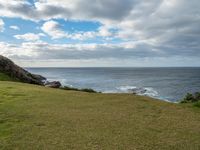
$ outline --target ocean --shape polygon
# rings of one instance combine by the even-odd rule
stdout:
[[[200,92],[200,67],[191,67],[183,68],[176,67],[172,68],[27,68],[28,71],[45,76],[48,80],[53,81],[60,81],[63,85],[80,88],[91,88],[97,91],[108,93],[136,93],[139,95],[144,95],[156,98],[162,100],[173,102],[179,101],[188,92],[194,93],[195,92]]]

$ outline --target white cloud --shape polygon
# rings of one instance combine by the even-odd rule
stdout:
[[[109,27],[103,26],[102,25],[99,29],[99,36],[106,37],[112,36],[112,34],[109,29]]]
[[[192,54],[196,52],[195,57],[200,57],[200,53],[194,49],[192,53],[187,51],[186,52],[184,48],[178,51],[174,51],[173,47],[170,47],[171,51],[166,49],[170,48],[167,46],[157,47],[148,43],[144,41],[138,42],[127,42],[115,44],[109,44],[111,43],[103,44],[51,44],[40,41],[36,42],[25,42],[21,44],[0,43],[0,47],[1,49],[0,54],[11,56],[15,58],[19,58],[23,59],[24,58],[31,59],[33,58],[50,60],[49,59],[63,60],[64,59],[68,60],[73,59],[106,59],[110,58],[117,59],[127,59],[131,58],[138,59],[150,58],[169,57],[175,56],[184,57],[189,56],[193,57]]]
[[[0,32],[3,32],[4,31],[4,27],[5,23],[4,22],[1,18],[0,20]]]
[[[177,56],[177,54],[190,57],[199,54],[200,46],[200,1],[198,0],[150,0],[95,0],[58,0],[37,0],[32,4],[25,0],[8,0],[10,1],[0,0],[0,16],[9,17],[19,17],[25,19],[36,21],[42,20],[46,21],[43,25],[41,29],[53,39],[68,38],[82,40],[99,37],[108,38],[106,37],[114,38],[116,37],[124,41],[131,41],[131,43],[124,45],[118,42],[114,45],[106,46],[98,45],[96,49],[97,52],[91,55],[91,53],[81,54],[81,55],[93,58],[99,56],[105,57],[112,56],[116,58],[120,54],[121,58],[134,57],[152,57],[160,55],[167,57]],[[98,22],[103,25],[101,26],[98,31],[82,32],[70,33],[62,29],[62,25],[55,21],[52,21],[56,18],[69,19],[81,21],[86,20]],[[65,52],[60,53],[67,58],[69,56],[78,58],[80,53],[74,53],[69,54]],[[47,44],[50,49],[55,49],[55,45]],[[113,28],[118,30],[114,33],[111,31]],[[79,48],[75,47],[75,49],[81,49],[84,47],[79,45]],[[52,50],[52,56],[56,53]],[[59,49],[61,47],[57,45]]]
[[[52,39],[56,39],[65,38],[72,39],[83,40],[88,38],[92,38],[94,37],[94,33],[92,32],[80,32],[68,34],[70,33],[64,31],[59,27],[61,27],[59,23],[55,21],[51,20],[46,22],[45,22],[41,28],[45,33],[52,37]]]
[[[199,13],[200,15],[199,2],[198,0],[193,0],[189,1],[185,0],[180,1],[172,0],[154,0],[150,1],[144,0],[123,0],[125,1],[117,0],[98,0],[94,2],[93,0],[81,1],[83,0],[58,0],[39,0],[34,3],[34,5],[25,0],[10,0],[9,2],[2,0],[0,0],[0,15],[10,17],[20,17],[25,19],[36,20],[46,20],[56,18],[68,19],[97,21],[108,27],[113,26],[119,28],[119,32],[118,37],[125,39],[132,40],[145,40],[149,39],[152,40],[152,38],[157,40],[159,44],[167,39],[171,40],[174,38],[174,34],[177,30],[182,30],[183,35],[183,29],[186,28],[191,31],[195,27],[199,33],[198,27],[200,20]],[[80,33],[76,34],[73,36],[57,28],[57,24],[50,21],[51,25],[51,28],[55,27],[56,32],[48,29],[50,27],[44,27],[44,30],[49,33],[49,35],[56,39],[57,38],[67,37],[68,38],[76,38],[78,37],[84,39],[84,35],[85,36],[93,37],[93,33],[82,34]],[[99,33],[102,36],[111,34],[106,29],[102,29]],[[50,26],[50,24],[46,24],[46,26]],[[195,22],[197,25],[193,26]],[[198,33],[194,32],[193,34]]]
[[[157,66],[161,65],[166,66],[181,65],[179,66],[190,65],[199,65],[199,52],[196,56],[188,57],[188,54],[180,53],[180,51],[175,53],[172,51],[167,52],[161,50],[149,49],[150,46],[144,46],[145,43],[132,43],[128,42],[119,44],[74,44],[51,44],[43,42],[27,42],[20,44],[11,44],[3,42],[0,42],[0,54],[8,57],[21,63],[18,64],[25,66],[57,66],[55,67],[62,66],[64,67],[69,66]]]
[[[21,29],[17,26],[11,26],[8,28],[15,30],[19,30]]]
[[[195,23],[199,25],[200,21],[199,13],[200,14],[199,4],[199,0],[193,0],[189,1],[185,0],[180,1],[172,0],[154,0],[150,1],[144,0],[123,0],[125,1],[117,0],[98,0],[94,2],[93,0],[81,1],[83,0],[58,0],[39,0],[34,3],[34,5],[25,0],[10,0],[9,2],[2,0],[0,0],[0,15],[10,17],[20,17],[25,19],[36,20],[47,20],[55,18],[97,21],[108,27],[113,26],[118,27],[120,32],[117,37],[126,38],[132,40],[145,40],[151,38],[162,40],[165,40],[167,35],[167,39],[171,39],[174,35],[170,33],[168,35],[168,29],[172,32],[176,31],[176,29],[184,28],[186,27],[192,29],[194,28],[193,24]],[[56,26],[56,32],[43,28],[54,38],[60,38],[64,37],[71,38],[75,38],[80,37],[84,40],[84,34],[79,33],[76,35],[72,36],[65,32],[57,28],[57,24],[54,23],[54,27]],[[103,36],[111,34],[106,29],[103,29],[98,33]],[[87,33],[86,36],[90,35],[91,38],[91,33]],[[54,36],[53,33],[57,33]]]
[[[99,18],[111,20],[117,20],[121,19],[127,15],[131,10],[134,5],[133,5],[135,0],[114,0],[116,1],[110,0],[99,0],[95,2],[92,0],[83,1],[81,0],[58,0],[60,1],[54,0],[37,0],[34,4],[34,5],[30,3],[26,0],[11,0],[7,1],[3,0],[0,0],[0,16],[13,17],[20,17],[26,19],[37,20],[46,19],[46,20],[54,18],[63,18],[67,19],[69,18],[82,19],[84,18],[89,20],[91,19],[95,20]]]
[[[41,40],[39,39],[43,36],[46,36],[42,33],[37,34],[31,33],[25,33],[27,34],[19,35],[14,35],[15,38],[18,39],[26,41],[36,41]]]
[[[98,30],[99,31],[90,31],[84,32],[78,31],[80,32],[69,33],[61,29],[61,25],[58,22],[51,20],[46,22],[42,25],[41,29],[53,39],[67,38],[69,39],[82,40],[91,39],[99,36],[100,37],[108,37],[113,35],[111,31],[110,33],[110,28],[105,26],[101,26]]]
[[[24,47],[23,44],[18,45],[14,44],[7,43],[3,42],[0,42],[0,50],[1,48],[0,55],[8,56],[6,57],[19,58],[26,57],[27,59],[35,56],[39,53],[33,51],[33,49],[32,48]]]
[[[69,35],[60,29],[60,26],[58,22],[52,20],[50,21],[45,22],[41,28],[43,31],[54,39],[64,38],[68,38],[69,36]]]

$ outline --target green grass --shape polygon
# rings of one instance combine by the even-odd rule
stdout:
[[[16,80],[12,78],[5,74],[0,72],[0,81],[14,81]]]
[[[89,93],[74,91],[68,91],[56,89],[52,89],[39,86],[4,81],[0,83],[0,149],[3,150],[17,149],[22,150],[37,150],[88,149],[100,149],[117,150],[132,149],[147,150],[145,149],[160,150],[165,149],[196,150],[200,149],[200,109],[189,104],[176,104],[164,102],[145,97],[128,94],[111,94]]]
[[[199,107],[200,109],[200,101],[198,102],[197,102],[193,104],[195,107]]]

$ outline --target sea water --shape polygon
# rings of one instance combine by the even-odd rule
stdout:
[[[135,93],[139,95],[144,95],[157,98],[163,100],[174,102],[178,101],[188,92],[194,93],[195,92],[200,92],[200,68],[198,67],[177,68],[172,68],[26,68],[31,72],[45,76],[48,80],[53,81],[60,81],[63,85],[80,88],[91,88],[98,91],[108,93]]]

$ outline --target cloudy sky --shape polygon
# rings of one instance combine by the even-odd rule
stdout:
[[[200,66],[200,0],[58,0],[0,0],[0,54],[8,57],[12,59],[20,65],[28,67],[67,67],[122,66],[134,67],[171,66]]]

